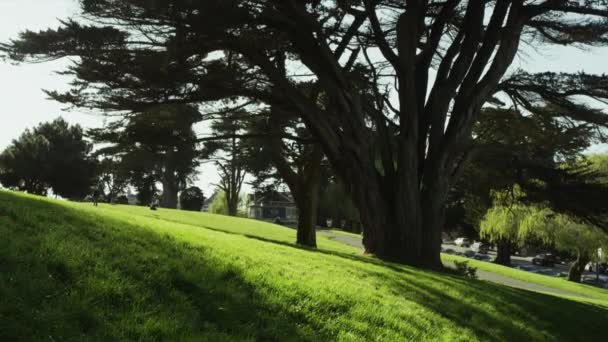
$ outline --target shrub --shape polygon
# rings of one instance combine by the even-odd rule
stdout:
[[[471,279],[477,279],[477,268],[468,266],[468,261],[454,261],[454,263],[456,267],[456,273]]]

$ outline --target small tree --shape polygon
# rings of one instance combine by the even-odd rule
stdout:
[[[216,191],[215,197],[214,195],[213,200],[209,206],[209,212],[214,214],[225,215],[229,215],[229,212],[225,192],[221,191],[217,192]]]
[[[241,190],[246,176],[246,163],[247,159],[242,146],[242,141],[239,137],[244,128],[244,123],[235,118],[240,113],[233,113],[231,117],[225,117],[213,123],[212,128],[215,133],[226,138],[207,142],[203,150],[203,156],[215,161],[220,177],[220,181],[217,185],[219,189],[223,192],[227,208],[227,214],[231,216],[237,216]]]
[[[599,248],[606,248],[608,245],[608,235],[600,229],[594,226],[578,222],[565,215],[556,214],[547,209],[530,212],[522,221],[518,239],[523,240],[531,238],[537,238],[548,244],[552,245],[557,250],[576,256],[576,260],[571,265],[568,276],[568,280],[576,282],[580,282],[585,266],[591,261],[597,258],[597,252]]]
[[[201,211],[202,207],[204,203],[205,199],[203,192],[200,188],[196,187],[190,187],[181,192],[180,197],[181,210],[194,211]]]
[[[529,208],[524,207],[523,205],[517,204],[510,205],[498,204],[491,208],[485,215],[480,224],[480,235],[482,239],[485,239],[497,245],[497,256],[495,262],[499,264],[509,266],[511,263],[511,255],[513,251],[513,247],[518,243],[519,231],[521,222],[529,212]]]
[[[107,202],[112,203],[116,202],[119,194],[123,193],[128,184],[128,177],[120,162],[117,161],[110,158],[103,158],[99,164],[98,188]]]

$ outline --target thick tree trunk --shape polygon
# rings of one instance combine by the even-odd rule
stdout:
[[[298,212],[297,240],[297,244],[315,248],[317,247],[316,240],[316,226],[318,202],[318,186],[313,186],[310,190],[305,192],[300,200],[297,200]]]
[[[573,263],[570,268],[568,276],[568,280],[574,282],[581,282],[585,267],[590,260],[589,258],[584,255],[579,254],[577,258]]]
[[[177,209],[178,199],[178,194],[177,187],[173,181],[166,179],[164,179],[162,183],[163,185],[163,190],[161,202],[161,207],[171,209]]]
[[[441,230],[443,226],[443,197],[441,192],[433,195],[430,191],[423,196],[423,206],[418,198],[422,196],[417,188],[399,187],[393,189],[390,184],[382,188],[378,182],[374,182],[372,177],[364,177],[357,181],[358,185],[351,188],[353,199],[360,210],[361,220],[364,228],[363,241],[366,252],[374,254],[385,260],[431,269],[440,270],[443,266],[440,259],[441,239]]]
[[[314,143],[304,146],[297,161],[289,161],[285,151],[285,146],[281,138],[275,138],[270,147],[273,163],[281,177],[288,186],[295,201],[298,211],[297,240],[297,244],[309,247],[316,248],[316,231],[317,215],[319,199],[319,190],[321,178],[321,165],[323,158],[323,154],[322,147],[318,144]],[[279,136],[284,129],[281,116],[277,111],[278,107],[274,106],[271,112],[272,117],[270,121],[272,131]],[[280,66],[284,73],[284,60]]]
[[[497,242],[497,256],[495,260],[495,263],[506,266],[511,266],[511,262],[512,244],[509,240],[503,239]]]
[[[319,190],[321,178],[321,170],[322,152],[319,146],[314,146],[307,160],[307,166],[304,171],[296,175],[298,184],[297,189],[291,189],[297,204],[298,211],[297,244],[316,248],[316,229],[317,215],[319,200]]]

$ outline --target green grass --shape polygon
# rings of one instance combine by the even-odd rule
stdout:
[[[330,232],[341,235],[357,238],[361,238],[362,236],[361,234],[357,234],[355,233],[349,232],[339,229],[329,229]]]
[[[210,215],[163,210],[153,212],[143,208],[102,206],[97,208],[84,204],[58,202],[0,191],[0,340],[80,341],[85,340],[204,341],[271,341],[276,340],[411,341],[534,341],[603,340],[608,313],[604,307],[552,296],[385,263],[361,255],[360,251],[320,237],[318,252],[294,247],[295,231],[259,222]]]
[[[454,255],[442,254],[442,259],[445,263],[457,261],[467,261],[469,265],[483,271],[489,272],[519,280],[549,287],[556,289],[570,292],[582,296],[582,298],[575,298],[579,300],[591,299],[590,301],[607,305],[608,307],[608,290],[597,288],[592,286],[568,281],[566,279],[537,274],[487,262],[480,261]]]

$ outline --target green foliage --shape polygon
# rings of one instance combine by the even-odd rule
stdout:
[[[31,130],[27,130],[0,154],[0,182],[6,187],[45,196],[50,188],[53,193],[69,199],[82,199],[89,193],[94,182],[96,162],[88,155],[93,145],[84,140],[82,128],[78,125],[70,126],[62,117],[51,122],[43,123]]]
[[[180,204],[182,210],[195,211],[200,211],[204,203],[205,199],[203,192],[200,188],[196,187],[191,187],[182,191],[180,195]]]
[[[335,182],[329,184],[324,190],[321,196],[320,203],[320,209],[321,213],[329,218],[336,219],[343,219],[349,221],[356,222],[360,222],[359,212],[353,202],[347,194],[344,188],[340,183]],[[338,222],[334,222],[334,226],[340,223]]]
[[[98,173],[98,188],[106,201],[111,203],[115,201],[120,194],[124,192],[128,185],[129,179],[128,171],[123,168],[123,164],[120,162],[110,158],[104,158],[99,162]]]
[[[492,196],[494,200],[494,206],[487,211],[480,223],[480,237],[491,242],[507,241],[514,242],[518,242],[520,235],[520,227],[522,220],[528,216],[533,209],[522,204],[519,201],[522,195],[518,187],[514,187],[512,191],[493,192]]]
[[[508,192],[514,185],[526,194],[519,194],[520,199],[530,204],[549,206],[555,211],[599,224],[608,222],[601,217],[608,209],[608,202],[600,200],[608,195],[608,188],[603,185],[591,164],[581,162],[584,151],[602,136],[598,131],[587,125],[567,125],[554,114],[561,110],[555,107],[545,107],[526,114],[513,110],[485,108],[475,126],[473,134],[475,139],[470,142],[469,163],[465,164],[462,175],[454,188],[448,208],[457,207],[463,211],[461,220],[477,227],[485,213],[492,205],[492,192]]]
[[[228,215],[228,206],[226,198],[226,195],[224,191],[217,191],[212,201],[209,206],[209,212],[213,214],[226,215]]]
[[[172,200],[177,203],[177,193],[179,189],[183,189],[192,179],[199,164],[199,155],[196,135],[192,128],[193,124],[201,119],[201,115],[195,107],[186,105],[157,105],[146,109],[142,112],[133,113],[124,120],[115,121],[100,129],[92,129],[88,131],[89,136],[98,144],[105,145],[95,153],[113,160],[113,173],[120,172],[121,184],[126,187],[126,181],[137,189],[139,203],[145,205],[150,203],[157,191],[156,183],[163,183],[163,188],[170,189],[171,196],[175,196]]]
[[[469,266],[468,261],[454,261],[454,264],[456,268],[456,272],[461,275],[471,279],[477,279],[477,268]]]
[[[591,164],[594,169],[602,174],[602,179],[607,185],[608,183],[608,154],[595,154],[597,155],[592,155],[587,157]]]
[[[580,300],[608,306],[608,293],[603,289],[578,283],[567,281],[566,279],[534,273],[526,271],[522,271],[512,267],[483,261],[479,261],[468,258],[450,254],[442,254],[442,260],[444,263],[467,262],[470,266],[487,273],[495,274],[500,276],[547,287],[563,291],[571,294],[572,298]]]
[[[569,253],[573,255],[584,256],[589,259],[596,258],[598,249],[608,247],[608,234],[596,227],[583,223],[577,222],[566,216],[553,213],[546,209],[537,211],[525,219],[522,225],[521,234],[522,238],[535,238],[542,239],[545,243],[553,245],[557,250]]]
[[[522,245],[533,239],[541,241],[547,246],[551,246],[559,251],[579,256],[583,255],[590,259],[596,257],[598,248],[606,248],[608,244],[608,234],[604,231],[597,227],[574,219],[566,215],[557,213],[546,207],[536,206],[526,206],[519,201],[524,195],[517,188],[512,192],[495,193],[495,205],[487,213],[481,222],[481,237],[493,242],[504,241],[510,241]]]
[[[0,240],[0,299],[0,340],[66,340],[76,336],[81,340],[198,340],[221,341],[289,340],[467,341],[559,341],[578,340],[583,332],[586,339],[602,340],[608,315],[604,302],[599,301],[593,305],[562,298],[382,262],[320,236],[318,251],[303,250],[294,245],[295,231],[260,222],[199,213],[159,209],[156,213],[140,207],[102,205],[97,208],[83,204],[42,200],[0,192],[0,235],[12,238]],[[540,276],[509,269],[528,276]],[[542,277],[556,283],[560,279]]]
[[[225,191],[216,191],[216,194],[212,202],[209,206],[209,212],[214,214],[225,215],[229,215],[228,203]],[[237,212],[236,216],[241,217],[248,217],[248,204],[249,200],[247,196],[242,193],[238,198]]]

